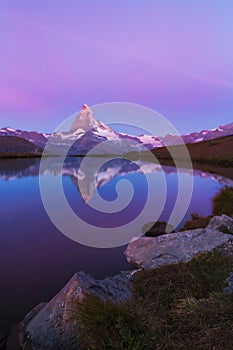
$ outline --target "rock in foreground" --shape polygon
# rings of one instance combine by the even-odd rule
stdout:
[[[210,221],[208,226],[204,229],[198,229],[174,233],[166,234],[155,238],[149,237],[142,237],[131,242],[126,249],[125,254],[128,262],[133,265],[144,269],[155,268],[159,266],[189,261],[198,253],[210,251],[219,246],[233,239],[233,236],[229,233],[233,232],[233,219],[223,214],[221,217],[213,217]]]
[[[77,324],[72,316],[74,311],[74,302],[80,301],[81,302],[86,294],[90,294],[98,296],[103,300],[108,300],[114,303],[118,303],[126,300],[132,296],[129,287],[130,282],[126,276],[120,275],[107,278],[101,281],[97,281],[89,275],[78,271],[63,289],[47,304],[28,322],[25,322],[25,326],[23,326],[19,336],[21,345],[23,349],[44,350],[57,350],[72,349],[71,343],[75,336],[77,338]]]

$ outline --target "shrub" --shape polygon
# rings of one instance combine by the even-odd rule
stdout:
[[[151,349],[149,342],[149,337],[146,330],[137,318],[136,314],[124,305],[119,305],[104,301],[97,297],[92,295],[87,295],[82,302],[77,305],[77,312],[75,318],[82,325],[78,330],[78,337],[84,350],[110,349],[115,350],[132,350]]]
[[[196,220],[200,218],[200,215],[196,212],[192,213],[191,212],[191,216],[190,214],[192,220]]]
[[[212,211],[214,215],[220,215],[225,214],[229,216],[233,216],[233,187],[225,186],[215,195],[212,201],[212,206],[213,210]]]
[[[148,237],[155,237],[166,234],[166,230],[167,228],[169,232],[174,233],[174,228],[173,226],[162,221],[159,221],[155,222],[150,222],[146,224],[142,227],[142,233],[143,233]]]
[[[195,213],[191,214],[191,220],[186,221],[183,226],[179,231],[191,230],[192,229],[204,228],[208,225],[210,220],[211,220],[212,216],[213,215],[205,216],[207,217],[202,217]]]

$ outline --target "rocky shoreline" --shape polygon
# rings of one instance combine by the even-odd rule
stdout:
[[[61,291],[48,303],[43,303],[34,308],[22,321],[12,333],[6,342],[3,335],[0,334],[0,350],[16,350],[20,349],[29,350],[52,350],[69,349],[70,342],[77,333],[77,324],[72,317],[73,310],[72,309],[74,301],[81,303],[86,294],[99,297],[102,301],[109,301],[114,304],[118,304],[131,298],[131,285],[135,275],[139,270],[154,269],[161,266],[190,261],[193,257],[200,253],[209,252],[216,248],[224,254],[233,257],[233,219],[225,215],[213,217],[205,229],[198,229],[167,234],[156,237],[141,237],[130,242],[125,252],[126,258],[136,269],[129,272],[122,272],[121,274],[101,280],[96,280],[89,275],[83,272],[77,272]],[[233,273],[228,277],[228,285],[223,291],[229,294],[233,293]]]

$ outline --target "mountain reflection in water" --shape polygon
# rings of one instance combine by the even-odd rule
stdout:
[[[100,157],[93,157],[88,159],[88,164],[84,172],[81,164],[84,158],[80,157],[70,157],[66,158],[64,163],[62,166],[62,158],[56,157],[48,157],[44,162],[43,172],[40,175],[66,176],[70,177],[74,186],[79,190],[80,186],[83,188],[81,194],[84,201],[88,201],[93,195],[96,189],[107,183],[115,177],[132,173],[143,173],[147,174],[160,171],[163,171],[167,174],[172,174],[177,172],[175,167],[169,166],[160,166],[160,164],[143,162],[141,161],[131,161],[121,158],[110,159],[112,158],[103,158],[102,160],[104,164],[96,171],[97,168],[100,161]],[[0,178],[8,181],[30,176],[38,176],[40,169],[40,159],[30,159],[0,159]],[[232,185],[233,181],[223,176],[198,170],[193,170],[193,175],[202,177],[203,178],[210,178],[220,183]],[[192,174],[191,170],[183,168],[181,172]]]

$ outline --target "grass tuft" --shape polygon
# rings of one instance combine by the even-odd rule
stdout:
[[[150,349],[149,340],[149,335],[147,335],[147,330],[138,319],[136,314],[123,304],[119,305],[104,301],[97,297],[92,295],[87,295],[81,303],[78,303],[77,308],[76,319],[81,326],[78,330],[78,340],[82,345],[82,350],[111,349],[116,350],[131,349],[133,350]]]
[[[233,187],[227,186],[225,186],[215,195],[212,201],[213,210],[212,211],[214,215],[220,215],[224,214],[233,217]]]
[[[201,228],[205,228],[208,226],[209,222],[213,216],[211,215],[204,217],[198,215],[200,214],[194,213],[192,214],[191,215],[191,219],[185,222],[183,226],[179,231],[183,231],[195,229]]]

